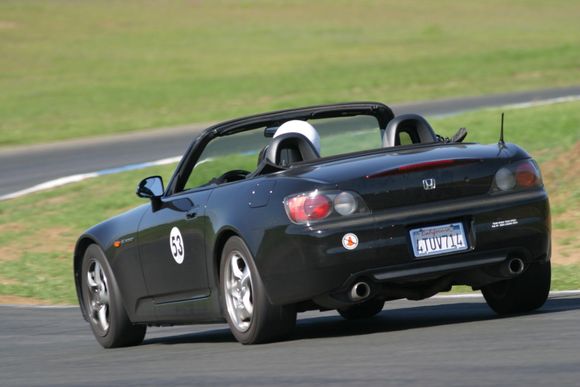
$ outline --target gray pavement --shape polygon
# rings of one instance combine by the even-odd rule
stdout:
[[[208,125],[187,125],[185,126],[112,136],[69,141],[53,144],[18,147],[0,150],[0,197],[48,181],[67,176],[114,168],[182,155],[197,133]],[[393,105],[393,110],[398,114],[413,112],[429,116],[449,114],[486,107],[499,106],[570,96],[580,95],[580,86],[565,88],[551,89],[476,97],[471,97]]]
[[[382,313],[372,319],[356,322],[343,321],[335,312],[309,312],[301,315],[294,335],[289,341],[257,346],[243,346],[235,342],[225,325],[205,325],[150,329],[142,346],[104,351],[96,342],[77,308],[41,308],[0,306],[0,386],[99,385],[242,385],[246,386],[275,385],[350,385],[511,386],[515,385],[538,386],[578,386],[580,382],[580,294],[553,296],[542,309],[535,313],[523,316],[499,318],[492,313],[481,298],[433,299],[419,302],[397,301],[388,303]]]

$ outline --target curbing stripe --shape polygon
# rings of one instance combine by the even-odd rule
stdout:
[[[53,180],[36,185],[32,187],[2,196],[0,196],[0,201],[10,199],[21,197],[33,193],[45,190],[50,189],[96,177],[130,171],[142,169],[155,166],[165,165],[178,162],[181,160],[181,156],[175,156],[154,161],[128,165],[122,167],[107,169],[99,171],[74,175]]]

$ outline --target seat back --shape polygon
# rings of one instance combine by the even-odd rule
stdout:
[[[401,145],[401,134],[405,134],[409,136],[413,144],[420,143],[432,143],[437,142],[437,137],[434,131],[427,121],[422,116],[415,114],[405,114],[396,117],[389,122],[384,133],[382,145],[384,147],[391,147]]]

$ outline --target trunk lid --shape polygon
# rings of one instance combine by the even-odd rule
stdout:
[[[511,144],[501,147],[496,144],[490,145],[468,144],[439,144],[434,146],[410,147],[371,153],[357,156],[326,160],[290,169],[284,174],[325,182],[339,189],[356,191],[362,196],[371,212],[401,206],[481,195],[489,192],[496,171],[503,165],[513,160],[530,157],[517,146]]]

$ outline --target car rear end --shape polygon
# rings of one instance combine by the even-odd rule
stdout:
[[[271,301],[280,304],[313,300],[319,306],[325,308],[340,308],[375,297],[387,300],[400,298],[421,299],[449,289],[452,285],[463,284],[478,288],[519,275],[535,262],[550,260],[550,220],[548,200],[537,164],[522,150],[514,145],[438,144],[427,146],[416,146],[327,160],[289,172],[291,178],[313,182],[310,188],[284,196],[283,205],[289,222],[267,230],[269,243],[260,250],[258,260]]]

